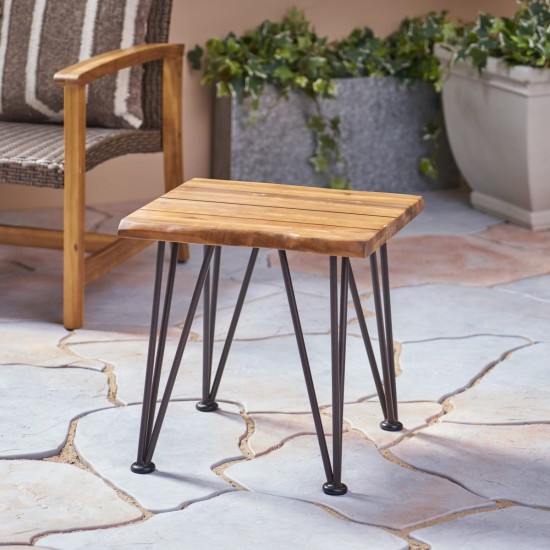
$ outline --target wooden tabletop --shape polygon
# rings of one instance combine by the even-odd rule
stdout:
[[[401,229],[423,209],[423,199],[418,196],[387,193],[339,190],[288,185],[205,179],[192,179],[126,217],[120,223],[119,236],[150,240],[218,245],[226,245],[293,250],[348,257],[367,257]]]

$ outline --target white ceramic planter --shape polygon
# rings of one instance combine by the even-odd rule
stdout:
[[[471,202],[474,207],[533,229],[550,229],[550,71],[521,66],[510,68],[496,58],[489,58],[487,68],[480,75],[469,61],[458,62],[451,69],[443,89],[443,107],[449,142],[459,169],[472,189]],[[435,50],[442,63],[448,64],[451,54],[439,47]]]

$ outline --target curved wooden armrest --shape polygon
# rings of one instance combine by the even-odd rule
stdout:
[[[183,56],[184,50],[184,44],[166,44],[145,44],[103,53],[60,70],[54,76],[55,83],[59,86],[82,87],[108,74],[136,65],[161,59],[175,58]]]

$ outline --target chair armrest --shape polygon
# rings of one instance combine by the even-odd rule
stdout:
[[[184,44],[145,44],[103,53],[60,70],[54,76],[54,82],[61,87],[82,87],[108,74],[133,66],[156,60],[182,57],[184,52]]]

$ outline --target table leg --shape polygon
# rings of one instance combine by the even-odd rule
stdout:
[[[386,418],[380,425],[382,429],[389,431],[399,431],[404,427],[398,418],[393,339],[389,281],[387,251],[387,247],[384,243],[380,250],[383,300],[381,296],[377,257],[376,252],[370,256],[373,293],[375,305],[384,384],[384,391],[386,407]]]
[[[342,347],[337,345],[333,352],[333,360],[336,355],[336,365],[333,361],[333,419],[335,414],[340,420],[334,420],[333,447],[333,455],[334,469],[331,463],[315,390],[297,306],[286,254],[285,250],[279,250],[279,256],[282,271],[301,362],[315,427],[326,477],[327,481],[323,486],[323,491],[330,495],[344,495],[347,491],[347,487],[341,481],[342,430],[343,390],[343,382],[344,370],[339,368],[341,364],[340,358],[344,358],[345,340]],[[337,327],[334,333],[338,340],[338,332]]]
[[[211,412],[218,409],[218,404],[210,397],[210,391],[215,329],[220,264],[221,252],[221,246],[216,246],[214,254],[214,262],[211,282],[210,270],[207,274],[203,294],[204,305],[203,320],[203,369],[202,400],[196,404],[197,411],[206,412]]]
[[[155,418],[157,396],[166,339],[178,252],[178,244],[173,245],[165,295],[165,301],[155,358],[163,266],[164,250],[164,243],[160,242],[158,247],[149,348],[144,390],[144,395],[137,460],[132,464],[131,469],[134,473],[145,474],[152,472],[156,469],[152,459],[186,345],[197,306],[209,269],[214,247],[208,246],[195,287],[182,332],[160,405]]]
[[[251,253],[245,273],[228,332],[220,358],[214,381],[210,390],[210,375],[212,363],[212,354],[214,339],[214,323],[205,321],[205,327],[209,325],[210,339],[210,360],[203,362],[203,400],[196,405],[197,409],[202,412],[210,412],[216,410],[218,406],[215,400],[217,395],[229,353],[245,299],[259,250],[258,248],[254,248]],[[208,309],[205,301],[205,311],[207,312],[216,307],[214,302]],[[219,259],[218,266],[215,271],[219,272]],[[211,316],[215,316],[215,311],[213,311]],[[216,280],[216,294],[217,292],[217,278]],[[209,373],[205,374],[206,369]]]

